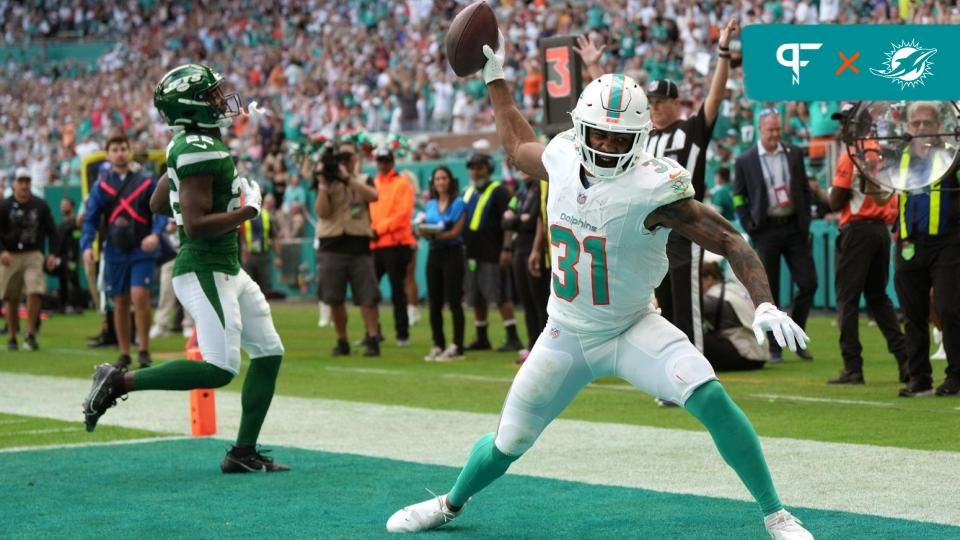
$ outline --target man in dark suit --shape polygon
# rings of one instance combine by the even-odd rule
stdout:
[[[786,260],[792,278],[797,284],[799,291],[794,299],[791,316],[800,327],[804,328],[818,283],[810,247],[809,227],[811,218],[810,209],[815,200],[807,180],[801,150],[781,142],[781,120],[775,109],[763,109],[760,114],[760,141],[758,145],[740,155],[735,164],[734,202],[741,224],[754,240],[757,252],[764,265],[775,300],[780,298],[780,256]],[[782,361],[782,353],[775,340],[770,340],[772,362]],[[812,355],[806,350],[799,350],[797,354],[802,360],[813,360]]]

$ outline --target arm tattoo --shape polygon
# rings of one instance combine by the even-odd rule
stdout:
[[[649,217],[645,224],[649,230],[659,226],[666,226],[706,249],[727,258],[734,273],[748,291],[756,306],[766,301],[774,304],[765,269],[756,253],[728,221],[711,208],[691,199],[685,199],[656,209]]]

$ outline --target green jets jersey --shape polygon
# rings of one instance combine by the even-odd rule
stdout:
[[[200,271],[212,271],[235,275],[239,272],[238,239],[236,230],[214,238],[192,239],[185,234],[180,206],[181,180],[192,176],[210,176],[214,178],[212,189],[212,213],[230,212],[240,207],[240,181],[228,148],[220,138],[181,130],[175,134],[168,146],[166,159],[170,193],[169,198],[174,218],[179,230],[180,246],[174,266],[174,275]]]

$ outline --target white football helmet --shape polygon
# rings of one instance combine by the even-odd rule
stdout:
[[[620,74],[606,74],[588,84],[581,93],[577,105],[571,113],[581,163],[590,174],[598,178],[614,178],[625,174],[638,165],[651,125],[647,98],[641,86],[633,78]],[[629,133],[634,135],[632,146],[623,154],[609,153],[593,149],[589,146],[588,129],[620,133]]]

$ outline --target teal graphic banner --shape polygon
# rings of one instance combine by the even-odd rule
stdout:
[[[960,56],[960,25],[770,25],[756,24],[742,28],[743,67],[746,93],[749,98],[762,101],[803,100],[869,100],[873,101],[960,100],[960,70],[956,69]]]

